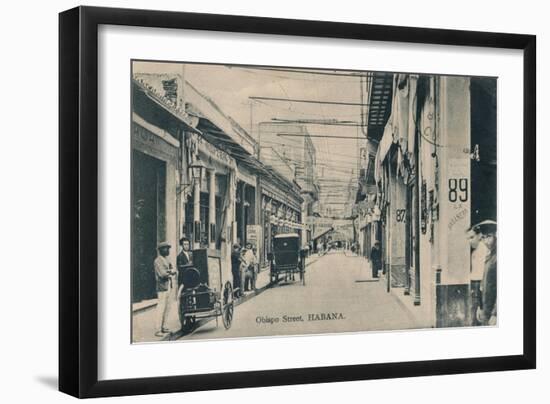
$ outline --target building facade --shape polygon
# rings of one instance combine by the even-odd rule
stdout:
[[[471,249],[467,235],[468,228],[484,219],[496,219],[496,79],[373,73],[368,82],[369,89],[368,138],[377,142],[374,173],[377,192],[367,196],[367,200],[374,201],[374,207],[367,206],[364,224],[365,239],[380,238],[388,291],[405,295],[406,299],[422,317],[425,326],[459,326],[471,324]]]
[[[183,68],[179,73],[156,74],[133,72],[132,88],[132,301],[136,303],[156,298],[153,264],[158,243],[168,241],[172,246],[169,259],[175,263],[180,237],[188,237],[193,249],[202,248],[217,250],[222,259],[223,273],[230,274],[231,246],[236,242],[243,246],[249,241],[256,246],[260,257],[264,257],[271,248],[271,237],[278,232],[302,232],[302,198],[299,185],[282,175],[279,167],[271,167],[258,160],[259,145],[244,129],[228,116],[212,100],[185,81]]]
[[[316,172],[316,150],[310,135],[305,125],[299,125],[279,122],[263,122],[258,125],[259,129],[260,160],[280,173],[289,181],[296,184],[299,188],[300,195],[302,202],[300,219],[302,235],[302,246],[308,245],[312,240],[315,229],[312,221],[306,218],[319,215],[319,185]]]

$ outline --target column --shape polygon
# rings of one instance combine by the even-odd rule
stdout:
[[[440,262],[442,266],[442,284],[469,284],[470,278],[470,245],[465,234],[470,225],[470,169],[471,161],[469,152],[470,144],[470,106],[469,79],[461,77],[440,77],[439,106],[440,110],[439,133],[439,143],[443,145],[438,151],[439,157],[439,177],[440,185],[439,189],[440,217],[439,223],[440,247]]]
[[[470,203],[470,132],[471,128],[470,117],[470,78],[462,77],[441,76],[439,80],[438,102],[437,106],[438,116],[437,143],[443,146],[437,149],[438,158],[439,204],[439,220],[437,224],[437,240],[439,245],[437,261],[441,269],[440,283],[436,288],[436,305],[437,321],[439,325],[450,327],[469,325],[470,251],[470,245],[465,234],[470,225],[471,208]]]
[[[256,248],[257,246],[257,257],[260,262],[260,269],[263,262],[264,250],[264,219],[261,187],[260,178],[258,174],[256,176],[255,199],[255,220],[254,224],[256,224],[259,231],[257,235]]]
[[[230,236],[231,244],[235,243],[237,239],[236,213],[236,208],[237,186],[236,171],[232,170],[230,177],[231,184],[229,188],[230,192],[230,202],[228,212],[229,220],[228,220],[230,227]]]
[[[389,240],[390,246],[390,287],[406,287],[406,274],[405,270],[406,266],[406,240],[405,236],[406,230],[406,215],[407,209],[406,198],[407,188],[402,177],[397,176],[396,166],[389,160],[390,168],[390,188],[391,202],[388,208],[390,212],[389,230],[390,234]]]
[[[241,247],[244,247],[246,243],[246,225],[247,221],[246,214],[246,190],[247,184],[244,182],[242,182],[241,195],[240,200],[241,198],[241,227],[240,231],[241,243]]]
[[[179,193],[178,191],[179,201],[178,200],[180,215],[178,240],[186,236],[185,232],[186,220],[186,205],[190,196],[188,186],[190,182],[189,174],[188,170],[187,151],[185,139],[187,138],[187,134],[182,130],[181,135],[182,139],[179,158],[180,158],[179,165]]]
[[[193,186],[194,187],[193,192],[193,198],[194,202],[193,209],[193,218],[194,222],[193,237],[193,249],[197,249],[200,248],[200,240],[201,236],[200,231],[200,192],[201,180],[195,180]]]
[[[215,186],[215,169],[209,169],[208,171],[209,187],[208,185],[209,195],[209,216],[208,220],[209,224],[209,249],[216,249],[216,235],[215,237],[216,229],[216,219]]]

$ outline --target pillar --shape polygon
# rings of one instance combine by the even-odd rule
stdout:
[[[216,239],[215,235],[216,229],[216,219],[215,186],[215,169],[208,169],[208,174],[209,208],[209,215],[208,219],[209,227],[209,242],[208,244],[210,249],[216,249]]]
[[[200,192],[201,180],[195,180],[193,186],[193,198],[194,202],[193,209],[193,218],[194,222],[193,237],[193,249],[197,249],[200,248],[200,240],[201,236],[200,225]]]
[[[241,226],[240,231],[241,243],[241,247],[244,247],[246,243],[246,226],[247,222],[246,213],[246,190],[247,184],[244,182],[242,182],[241,195],[240,200],[241,198]]]
[[[471,208],[470,203],[470,129],[470,87],[469,78],[461,77],[441,76],[439,80],[438,103],[438,121],[437,142],[442,146],[437,149],[439,168],[438,176],[439,186],[439,220],[437,224],[438,244],[439,244],[437,261],[441,267],[440,284],[436,286],[436,322],[438,326],[453,327],[469,325],[470,245],[465,234],[470,225]]]
[[[442,267],[442,284],[469,284],[470,278],[470,245],[465,234],[470,225],[470,163],[470,105],[469,78],[461,77],[440,77],[439,106],[440,111],[439,130],[439,141],[444,147],[439,147],[439,193],[440,213],[439,228],[440,242],[439,261]]]
[[[397,176],[395,163],[390,160],[387,164],[390,164],[390,197],[391,202],[388,208],[390,213],[389,228],[389,240],[390,287],[405,287],[407,283],[405,270],[406,266],[406,239],[405,235],[406,231],[406,214],[407,210],[406,199],[407,187],[404,182],[402,177]]]

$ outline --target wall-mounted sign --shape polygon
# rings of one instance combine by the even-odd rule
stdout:
[[[258,247],[260,243],[260,238],[261,226],[259,225],[247,225],[246,228],[246,241],[252,243],[252,245],[257,247],[258,249]]]

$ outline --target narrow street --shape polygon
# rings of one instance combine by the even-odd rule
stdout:
[[[331,251],[308,266],[306,273],[306,286],[302,286],[300,282],[283,283],[268,289],[263,293],[236,307],[234,320],[231,328],[226,331],[221,323],[216,327],[216,321],[211,321],[181,339],[202,339],[278,335],[315,334],[338,332],[344,332],[405,329],[419,327],[410,311],[402,305],[394,295],[386,292],[383,279],[379,280],[371,278],[370,264],[363,258],[354,256],[348,251]]]
[[[496,324],[496,78],[403,73],[243,66],[134,61],[132,71],[132,275],[131,280],[132,342],[331,333],[439,327],[459,327]],[[221,293],[228,281],[240,296],[231,328],[226,332],[221,320],[201,318],[219,313]],[[305,287],[298,281],[271,285],[270,271],[258,270],[272,265],[278,273],[297,271],[309,255]],[[179,319],[180,309],[200,321],[182,331]],[[256,290],[240,295],[252,273],[258,274]],[[371,279],[370,261],[385,276],[381,279]],[[180,292],[169,281],[186,279]]]

